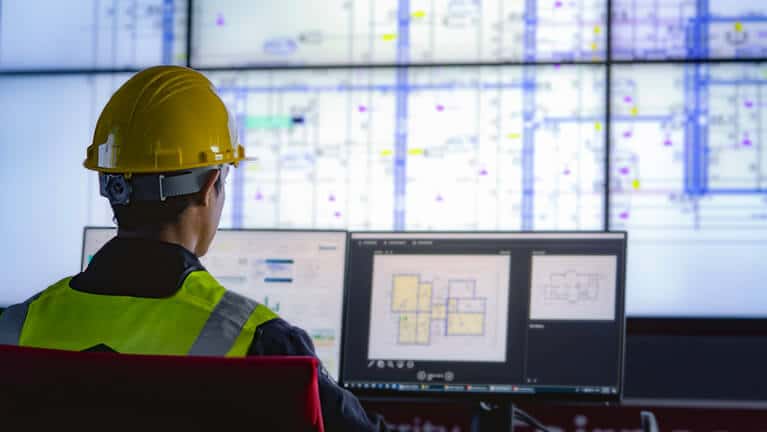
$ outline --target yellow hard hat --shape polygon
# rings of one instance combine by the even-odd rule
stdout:
[[[176,66],[159,66],[146,69],[136,74],[114,93],[101,114],[84,164],[86,168],[103,173],[122,174],[129,179],[135,174],[165,173],[224,164],[236,164],[245,158],[244,149],[238,142],[234,122],[224,104],[215,91],[211,82],[200,73],[188,68]]]

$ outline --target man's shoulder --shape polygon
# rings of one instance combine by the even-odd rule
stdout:
[[[29,303],[51,296],[59,294],[64,291],[70,289],[70,284],[73,279],[77,277],[77,275],[73,275],[61,279],[50,285],[44,289],[38,292],[25,300],[25,303]]]
[[[248,353],[250,355],[286,355],[315,356],[314,347],[312,341],[307,332],[300,328],[291,324],[283,318],[277,317],[262,324],[257,328],[255,333],[254,338]]]

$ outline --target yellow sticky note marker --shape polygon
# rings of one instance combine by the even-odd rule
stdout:
[[[634,179],[632,183],[633,188],[637,190],[640,189],[640,181],[638,179]]]
[[[397,35],[395,34],[384,34],[381,38],[385,41],[392,41],[396,39]]]
[[[634,116],[638,116],[639,112],[638,107],[633,107],[631,110],[631,115]]]
[[[600,34],[601,32],[601,27],[599,26],[595,26],[594,29],[594,33],[596,34]]]
[[[509,133],[507,136],[507,138],[512,139],[517,139],[521,138],[521,134],[517,133]]]
[[[419,155],[423,155],[424,153],[424,149],[418,148],[408,149],[408,154],[412,156]]]
[[[597,122],[596,124],[595,122],[595,130],[598,131],[602,131],[602,126],[601,122]]]
[[[411,15],[415,18],[423,18],[426,16],[426,12],[422,10],[417,10],[419,11],[416,11]]]
[[[390,156],[394,153],[393,152],[392,150],[384,150],[382,151],[381,152],[381,156]]]
[[[595,42],[591,44],[591,48],[594,52],[595,51],[598,49],[598,44]]]
[[[739,22],[736,22],[735,24],[735,28],[736,32],[740,32],[739,33],[744,31],[744,27],[743,23]]]

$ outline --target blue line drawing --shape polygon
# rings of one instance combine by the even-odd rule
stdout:
[[[175,30],[175,20],[174,22],[175,7],[174,0],[164,0],[163,5],[162,26],[163,30],[162,45],[162,64],[173,64],[175,59],[173,59],[175,36],[174,32]]]
[[[695,0],[667,0],[652,2],[641,0],[613,0],[613,56],[618,59],[717,58],[757,58],[767,56],[767,6],[761,1]]]
[[[549,283],[544,286],[544,297],[547,303],[558,302],[566,302],[571,304],[585,302],[592,302],[599,301],[600,281],[606,280],[606,276],[596,273],[580,273],[575,270],[569,270],[562,273],[552,273],[549,278]]]

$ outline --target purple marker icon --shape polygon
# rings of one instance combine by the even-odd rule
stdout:
[[[444,105],[439,104],[437,105],[436,106],[436,110],[440,112],[444,111],[445,108]]]
[[[633,102],[633,98],[630,96],[625,96],[624,98],[624,102],[629,103],[629,104]]]
[[[358,112],[363,113],[367,111],[367,107],[363,106],[364,105],[359,105],[358,108]]]
[[[482,176],[487,176],[488,174],[488,173],[487,169],[482,169],[481,171],[480,169],[479,175]]]
[[[334,214],[335,217],[337,218],[341,218],[342,214],[340,211],[336,211]]]
[[[555,8],[561,8],[563,5],[562,1],[556,1],[555,4]]]
[[[754,105],[753,101],[748,100],[744,102],[744,106],[747,108],[752,108]]]
[[[260,201],[262,201],[264,197],[263,195],[259,190],[255,195],[255,200]]]
[[[618,171],[623,175],[628,175],[630,172],[630,168],[628,167],[623,167]]]
[[[753,144],[750,138],[746,137],[742,142],[743,146],[749,147]]]
[[[627,220],[629,217],[629,213],[630,212],[626,211],[619,214],[620,219]]]
[[[222,26],[226,23],[225,22],[223,14],[219,13],[217,15],[216,21],[216,25],[218,26]]]
[[[664,141],[664,145],[668,147],[673,145],[671,144],[673,144],[670,138],[668,138]]]
[[[570,169],[566,169],[563,171],[563,175],[568,176],[571,174],[571,170]]]
[[[335,195],[331,194],[330,196],[329,194],[328,201],[331,202],[335,202],[336,200],[336,199]]]
[[[443,203],[444,199],[442,195],[440,194],[438,194],[435,199],[436,199],[436,201],[441,203],[442,201]]]
[[[624,138],[631,138],[633,134],[633,132],[631,131],[627,131],[623,133]]]

